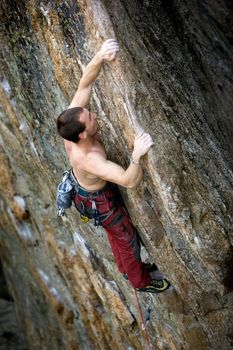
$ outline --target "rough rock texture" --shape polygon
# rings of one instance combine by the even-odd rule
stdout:
[[[152,309],[151,320],[147,328],[153,349],[194,350],[233,349],[233,294],[232,269],[233,265],[232,200],[232,149],[233,71],[232,46],[233,10],[231,1],[220,1],[80,0],[53,1],[41,0],[1,1],[2,62],[0,97],[2,106],[0,124],[0,192],[1,228],[0,252],[9,286],[15,302],[17,314],[25,333],[29,349],[146,349],[144,334],[140,328],[140,318],[133,290],[117,271],[105,234],[101,237],[92,224],[83,225],[74,209],[70,210],[67,217],[58,220],[54,204],[56,186],[68,165],[62,141],[56,134],[55,125],[56,116],[68,105],[76,89],[84,67],[104,40],[110,37],[117,37],[121,50],[116,61],[104,67],[95,87],[91,108],[98,111],[102,129],[101,135],[110,159],[127,166],[132,148],[134,133],[141,127],[150,132],[156,144],[144,160],[144,182],[135,190],[122,190],[123,198],[144,243],[144,259],[155,262],[173,285],[172,289],[161,295],[139,295],[143,313],[148,302]]]
[[[2,269],[1,260],[0,263],[0,287],[1,285],[0,292],[0,350],[26,350],[27,348],[24,334],[21,329],[20,324],[15,311],[14,302],[10,294],[9,293],[4,274]]]

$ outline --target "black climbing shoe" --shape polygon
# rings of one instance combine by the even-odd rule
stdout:
[[[158,267],[153,263],[154,264],[146,263],[142,263],[144,267],[147,271],[148,273],[158,270]],[[128,280],[128,278],[127,274],[123,274],[123,278],[127,280]]]
[[[157,293],[161,293],[165,291],[170,287],[170,283],[165,279],[159,279],[161,280],[153,279],[152,279],[148,286],[147,286],[143,288],[136,288],[136,291],[140,292]]]

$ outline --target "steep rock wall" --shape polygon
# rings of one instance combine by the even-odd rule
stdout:
[[[140,329],[140,319],[133,290],[117,271],[105,234],[97,231],[92,224],[85,225],[81,223],[75,210],[71,209],[66,218],[58,219],[54,205],[56,185],[68,165],[62,141],[56,134],[55,125],[56,116],[68,105],[76,89],[84,67],[104,40],[115,36],[120,44],[121,50],[116,61],[104,67],[95,86],[91,109],[98,111],[101,125],[101,136],[110,159],[127,167],[135,133],[141,126],[152,135],[155,145],[144,160],[144,180],[137,190],[121,190],[128,210],[145,246],[142,257],[156,263],[174,286],[171,290],[158,296],[140,295],[143,311],[150,303],[152,310],[148,331],[153,347],[160,349],[229,349],[233,347],[232,316],[232,269],[233,261],[231,156],[232,152],[232,11],[230,2],[190,1],[96,1],[86,0],[57,2],[28,0],[19,2],[3,1],[1,5],[2,30],[1,115],[0,125],[1,145],[0,177],[1,185],[1,233],[0,252],[9,286],[15,301],[18,316],[24,328],[29,349],[145,349],[145,340]]]

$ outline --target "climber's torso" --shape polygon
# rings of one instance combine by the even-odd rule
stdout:
[[[106,158],[106,153],[103,147],[97,139],[96,137],[91,145],[90,143],[87,147],[81,146],[72,142],[65,141],[65,148],[74,174],[79,184],[87,190],[92,191],[98,190],[105,186],[106,181],[95,175],[90,172],[92,171],[87,171],[89,158],[97,155]]]

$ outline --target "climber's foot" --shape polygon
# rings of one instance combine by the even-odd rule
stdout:
[[[152,279],[149,284],[149,285],[143,288],[136,288],[136,291],[140,292],[157,293],[161,293],[165,291],[170,287],[170,283],[165,279],[161,279],[157,280],[158,279]]]

